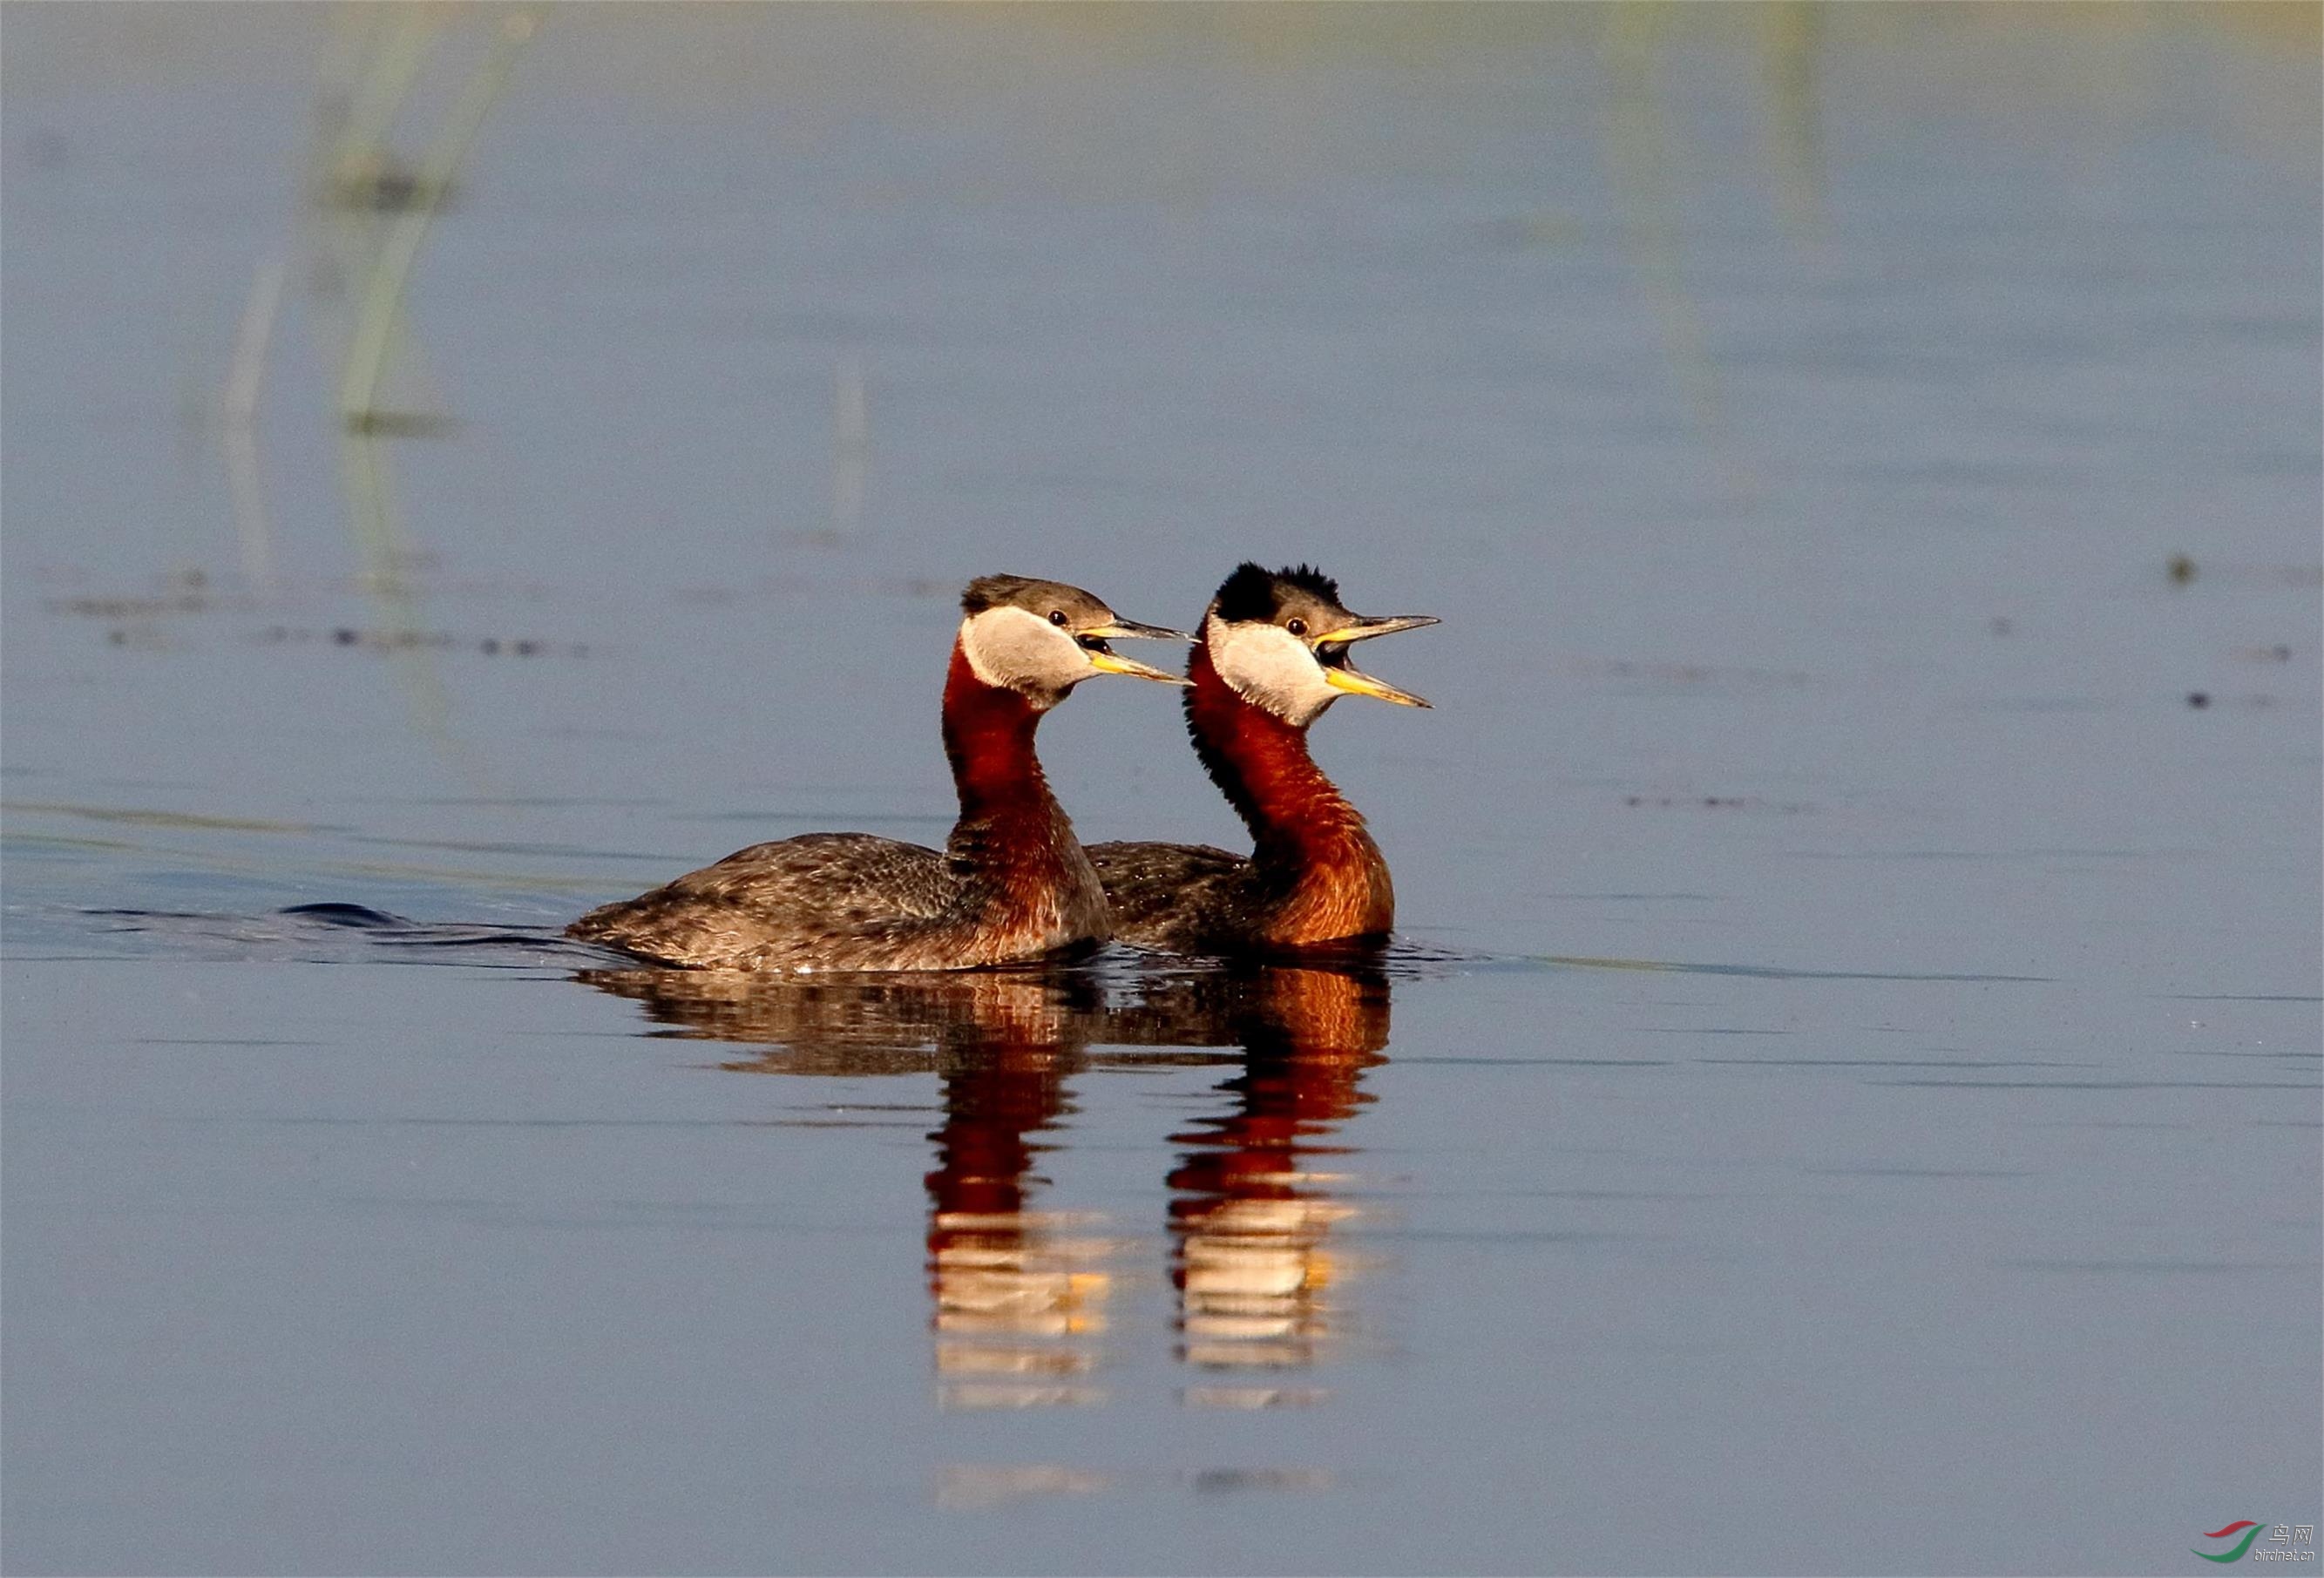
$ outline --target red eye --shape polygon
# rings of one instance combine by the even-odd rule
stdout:
[[[1305,621],[1296,617],[1288,621],[1286,627],[1288,632],[1296,637],[1304,637],[1307,632],[1307,626]]]

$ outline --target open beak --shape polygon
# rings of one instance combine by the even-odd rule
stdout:
[[[1311,638],[1327,683],[1336,689],[1353,695],[1368,696],[1399,705],[1425,708],[1432,705],[1417,695],[1397,688],[1356,669],[1347,662],[1346,648],[1351,642],[1440,623],[1434,616],[1402,616],[1360,617],[1337,629]]]
[[[1103,644],[1107,638],[1135,638],[1192,641],[1192,637],[1176,631],[1115,617],[1111,623],[1075,632],[1092,667],[1102,672],[1124,675],[1178,686],[1189,685],[1186,678],[1115,654]]]

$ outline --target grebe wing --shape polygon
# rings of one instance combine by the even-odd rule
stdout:
[[[740,892],[764,905],[782,902],[782,895],[804,909],[818,902],[843,911],[853,906],[892,918],[934,918],[942,913],[958,884],[947,856],[934,849],[862,833],[819,833],[750,846],[670,883],[669,888],[696,888],[705,894]]]
[[[1195,946],[1212,929],[1219,914],[1231,911],[1231,891],[1249,870],[1249,860],[1213,846],[1148,842],[1112,842],[1085,846],[1085,852],[1098,874],[1112,915],[1116,940],[1143,947],[1181,949]]]
[[[893,930],[898,923],[927,922],[940,918],[960,885],[946,857],[935,850],[866,834],[817,834],[750,846],[645,894],[594,909],[567,927],[569,936],[613,946],[648,957],[697,968],[753,968],[839,937]]]

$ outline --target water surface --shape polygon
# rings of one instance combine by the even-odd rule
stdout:
[[[2227,1521],[2316,1522],[2319,1377],[2319,130],[2312,11],[1975,10],[556,11],[520,39],[499,14],[10,7],[0,141],[5,300],[5,1564],[32,1571],[2180,1572]],[[553,940],[566,918],[759,839],[847,826],[935,843],[950,817],[934,706],[960,583],[999,568],[1085,584],[1132,617],[1183,627],[1242,557],[1323,564],[1356,609],[1444,618],[1367,658],[1437,710],[1339,706],[1315,737],[1395,863],[1403,939],[1376,967],[1245,972],[1111,953],[1077,970],[744,988],[634,970]],[[1159,687],[1093,683],[1044,724],[1044,759],[1084,836],[1237,841]],[[387,103],[402,172],[425,171],[473,88],[484,113],[429,223],[327,137]],[[400,244],[413,260],[381,377],[349,430],[349,346]]]

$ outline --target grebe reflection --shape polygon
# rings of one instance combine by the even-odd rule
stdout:
[[[649,970],[586,973],[592,985],[643,1001],[653,1018],[701,1038],[769,1044],[754,1057],[721,1064],[738,1072],[852,1077],[932,1073],[940,1080],[942,1122],[929,1136],[936,1165],[923,1178],[929,1197],[927,1260],[940,1403],[948,1407],[1014,1407],[1095,1403],[1104,1397],[1087,1379],[1099,1368],[1115,1246],[1093,1232],[1093,1219],[1042,1210],[1037,1203],[1049,1183],[1038,1166],[1074,1110],[1071,1079],[1090,1064],[1090,1044],[1105,1021],[1104,996],[1086,972],[925,973],[803,983],[775,975]]]
[[[1179,1359],[1215,1378],[1185,1389],[1189,1404],[1244,1407],[1312,1403],[1323,1394],[1275,1383],[1243,1384],[1249,1376],[1309,1367],[1335,1336],[1342,1335],[1346,1264],[1330,1243],[1333,1227],[1357,1213],[1336,1191],[1346,1182],[1333,1160],[1354,1152],[1337,1131],[1375,1097],[1360,1089],[1365,1072],[1382,1062],[1389,1033],[1389,984],[1385,972],[1356,964],[1335,968],[1277,967],[1190,980],[1138,1011],[1157,1015],[1157,1030],[1195,1018],[1216,1022],[1246,1053],[1240,1072],[1216,1087],[1233,1105],[1170,1136],[1184,1149],[1167,1180],[1175,1194],[1168,1208]]]
[[[733,1071],[844,1077],[934,1073],[940,1082],[940,1121],[928,1137],[927,1260],[939,1400],[949,1408],[1094,1405],[1124,1259],[1136,1246],[1095,1214],[1050,1207],[1047,1167],[1077,1114],[1076,1080],[1090,1069],[1192,1064],[1231,1072],[1214,1089],[1222,1105],[1174,1131],[1167,1220],[1177,1358],[1205,1374],[1181,1392],[1191,1406],[1256,1407],[1315,1401],[1322,1394],[1283,1385],[1279,1371],[1310,1365],[1345,1327],[1345,1262],[1330,1240],[1354,1208],[1341,1198],[1342,1127],[1374,1098],[1360,1086],[1388,1043],[1390,980],[1375,957],[1142,974],[1108,985],[1086,971],[1048,970],[821,979],[648,969],[586,972],[580,979],[637,1001],[678,1035],[760,1045],[757,1052],[720,1065]]]

